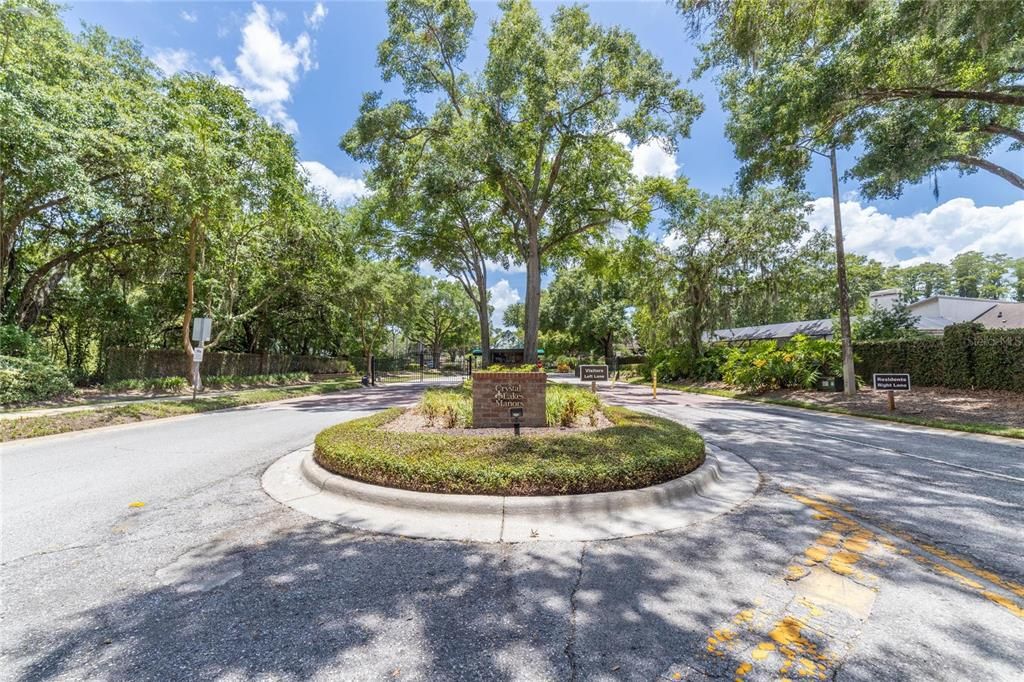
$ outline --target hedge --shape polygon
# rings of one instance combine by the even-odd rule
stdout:
[[[345,358],[290,355],[215,352],[207,352],[202,360],[202,376],[215,376],[228,375],[243,376],[305,372],[316,374],[342,373],[351,371],[351,364]],[[104,382],[108,383],[128,379],[143,379],[173,376],[189,376],[191,361],[181,349],[154,349],[142,350],[127,348],[113,348],[108,350]]]
[[[872,373],[887,372],[910,373],[912,385],[1005,390],[1024,392],[1024,330],[986,330],[975,323],[963,323],[947,327],[942,337],[884,341],[855,342],[854,346],[858,375],[869,383]]]

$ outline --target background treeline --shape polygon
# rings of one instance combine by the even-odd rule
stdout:
[[[78,384],[103,378],[111,348],[179,350],[181,374],[188,363],[190,318],[201,315],[215,319],[211,351],[361,357],[376,345],[421,342],[434,351],[471,345],[472,308],[458,287],[416,275],[407,265],[378,254],[355,238],[356,209],[344,212],[311,187],[298,162],[293,138],[253,111],[240,91],[199,73],[165,77],[143,55],[141,46],[92,26],[75,35],[66,29],[55,5],[31,1],[18,11],[0,11],[0,31],[5,37],[0,84],[0,321],[4,325],[0,353],[9,357],[1,369],[9,374],[26,362],[55,362]]]

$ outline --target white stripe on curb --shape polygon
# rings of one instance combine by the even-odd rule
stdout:
[[[709,444],[706,462],[694,472],[677,479],[643,489],[581,495],[547,496],[496,496],[423,493],[366,484],[332,474],[315,463],[311,445],[284,456],[267,469],[262,478],[263,489],[276,500],[304,514],[352,529],[430,539],[484,542],[581,541],[611,539],[674,530],[705,521],[732,509],[752,497],[759,483],[759,473],[738,457]]]

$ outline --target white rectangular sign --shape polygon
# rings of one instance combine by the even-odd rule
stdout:
[[[202,362],[204,353],[204,349],[201,347],[197,347],[199,348],[194,348],[193,353],[193,362],[200,363]]]
[[[212,318],[194,318],[192,328],[192,340],[204,342],[209,341],[211,337],[212,322]]]

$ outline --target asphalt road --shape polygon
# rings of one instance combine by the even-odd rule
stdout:
[[[494,545],[414,540],[352,532],[310,519],[272,501],[260,488],[259,476],[277,458],[309,443],[319,428],[416,397],[416,388],[394,386],[2,445],[2,679],[432,679],[839,679],[1020,680],[1024,664],[1024,444],[663,391],[656,403],[639,387],[606,388],[605,398],[687,423],[758,468],[764,480],[757,496],[728,514],[684,531],[607,542]]]

